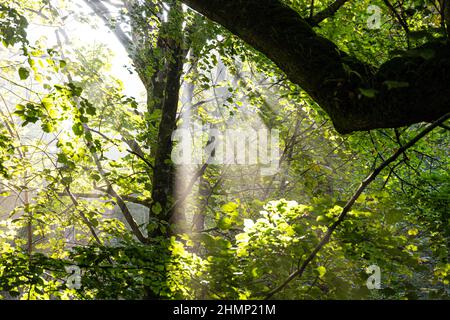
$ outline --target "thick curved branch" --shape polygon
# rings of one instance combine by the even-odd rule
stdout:
[[[245,1],[231,0],[182,0],[187,5],[223,26],[272,60],[287,76],[289,80],[298,85],[310,95],[329,116],[338,132],[345,133],[382,128],[395,128],[425,121],[430,123],[450,111],[450,46],[433,44],[424,48],[420,48],[402,58],[394,58],[386,63],[377,71],[371,66],[363,63],[341,51],[333,42],[317,34],[306,21],[300,17],[298,13],[278,0],[249,0]],[[427,50],[432,53],[427,57],[422,55],[421,50]],[[401,85],[392,88],[392,83]]]

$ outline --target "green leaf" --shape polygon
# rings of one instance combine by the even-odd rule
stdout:
[[[54,131],[54,127],[53,127],[52,123],[48,122],[46,122],[41,125],[43,131],[47,133],[53,132]]]
[[[388,90],[399,88],[402,88],[409,87],[409,83],[408,82],[400,81],[395,81],[387,80],[383,82],[388,88]]]
[[[75,134],[75,135],[80,136],[83,134],[83,127],[82,123],[78,122],[76,122],[72,127],[72,129]]]
[[[221,208],[221,210],[226,213],[231,213],[237,210],[238,206],[237,204],[233,202],[228,202],[230,203],[224,204]]]
[[[91,176],[90,176],[93,180],[98,181],[102,180],[101,179],[100,175],[98,174],[91,174]]]
[[[58,153],[57,158],[57,162],[63,164],[67,164],[69,161],[66,154],[62,153]]]
[[[231,228],[232,226],[232,219],[228,217],[222,217],[218,222],[217,227],[222,230],[227,230]]]
[[[318,266],[320,267],[316,267],[318,268],[316,269],[318,273],[320,278],[322,278],[326,273],[326,268],[323,266]]]
[[[156,202],[152,207],[152,212],[157,215],[160,213],[161,213],[162,209],[162,207],[160,203],[158,202]]]
[[[62,184],[67,186],[71,184],[73,180],[72,177],[63,177],[61,180],[61,182]]]
[[[30,71],[26,68],[20,67],[18,71],[19,75],[21,80],[25,80],[29,77],[30,73]]]
[[[96,109],[93,105],[92,107],[92,104],[88,103],[86,109],[86,113],[89,115],[94,116],[96,113]]]
[[[377,90],[373,89],[369,89],[359,88],[360,91],[362,95],[363,95],[370,98],[374,98],[378,92]]]

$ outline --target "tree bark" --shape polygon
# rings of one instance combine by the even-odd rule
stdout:
[[[334,43],[316,33],[308,23],[295,11],[278,0],[249,0],[245,1],[231,0],[181,0],[187,5],[223,26],[272,60],[287,76],[289,80],[298,85],[307,92],[330,117],[338,133],[346,133],[382,128],[396,128],[424,121],[429,122],[437,119],[450,110],[450,46],[442,44],[429,44],[422,48],[417,49],[402,57],[396,57],[382,65],[378,70],[339,50]],[[400,85],[393,88],[392,83]],[[422,54],[425,49],[429,54]]]
[[[171,157],[173,144],[172,139],[172,135],[176,127],[178,104],[181,85],[181,78],[183,71],[183,65],[186,52],[183,47],[182,42],[172,38],[164,38],[168,49],[167,60],[167,74],[162,105],[162,115],[158,133],[157,147],[155,157],[152,192],[152,201],[151,213],[158,215],[161,220],[168,222],[173,214],[172,206],[174,202],[174,192],[175,172]],[[169,15],[169,22],[173,16],[175,29],[181,32],[182,26],[182,19],[180,19],[181,11],[181,7],[176,5],[171,8]]]

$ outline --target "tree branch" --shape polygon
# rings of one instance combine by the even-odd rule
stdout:
[[[208,166],[209,161],[206,161],[199,170],[197,170],[191,179],[185,190],[180,194],[175,202],[172,206],[168,211],[167,214],[174,211],[175,210],[184,202],[191,192],[197,180],[203,175],[206,170]]]
[[[106,194],[96,193],[71,193],[76,197],[80,198],[93,199],[99,199],[104,197],[108,197],[107,192],[107,190],[101,189],[97,189],[99,190],[105,193]],[[133,203],[148,207],[150,206],[150,201],[140,200],[137,198],[132,196],[128,196],[124,195],[126,196],[121,196],[124,201]],[[64,193],[58,193],[58,196],[66,196],[66,194]]]
[[[96,242],[100,245],[102,245],[102,243],[99,238],[97,234],[93,225],[82,211],[78,211],[79,216],[83,219],[82,220],[86,225],[89,229]],[[69,187],[65,187],[65,191],[67,195],[68,195],[72,202],[75,207],[79,207],[80,205],[78,201],[75,197],[71,192]]]
[[[133,216],[127,206],[124,200],[114,189],[112,185],[108,179],[106,174],[96,153],[94,152],[90,152],[93,158],[99,172],[106,184],[107,190],[107,194],[114,199],[116,203],[119,207],[121,209],[122,213],[130,227],[133,233],[141,243],[147,243],[148,239],[144,236],[139,227],[135,221]],[[88,126],[84,125],[85,130],[89,130]]]
[[[316,26],[321,22],[326,19],[334,15],[345,3],[349,1],[350,0],[337,0],[334,2],[325,9],[307,19],[307,22],[312,26]]]
[[[131,40],[121,28],[117,24],[115,25],[112,24],[112,17],[109,12],[108,8],[99,0],[83,0],[99,18],[103,20],[105,24],[114,34],[126,50],[130,53],[130,48],[132,44]]]
[[[108,178],[105,171],[96,153],[92,150],[91,154],[97,167],[98,171],[106,184],[106,192],[117,204],[122,212],[123,215],[127,221],[129,226],[130,226],[131,230],[138,240],[143,243],[148,243],[148,238],[146,238],[137,224],[133,216],[127,206],[124,200],[115,190]],[[83,128],[87,131],[92,131],[87,124],[83,124]],[[92,142],[87,142],[90,151],[92,146]]]
[[[413,146],[434,129],[439,126],[445,121],[450,118],[450,113],[448,113],[430,125],[429,125],[406,144],[400,148],[390,157],[379,166],[368,176],[363,181],[350,199],[346,204],[337,219],[327,230],[323,238],[298,269],[294,272],[280,285],[268,293],[265,298],[268,299],[285,288],[291,281],[298,277],[302,276],[306,268],[316,256],[319,251],[329,242],[332,234],[344,220],[359,197],[364,191],[375,179],[381,172],[399,157],[407,150]]]
[[[401,25],[405,32],[408,34],[410,31],[406,21],[403,18],[397,11],[393,5],[387,0],[382,0],[396,18]]]
[[[127,152],[136,156],[142,160],[150,169],[154,169],[154,168],[151,162],[145,158],[145,155],[143,151],[139,145],[135,140],[122,138],[122,141],[128,145],[131,148],[126,150]],[[93,132],[99,135],[116,146],[120,145],[117,143],[111,138],[107,136],[101,132],[97,130],[93,129],[89,127],[89,131]]]
[[[145,154],[140,146],[136,141],[136,140],[128,138],[122,138],[122,141],[126,143],[130,148],[127,151],[141,159],[147,166],[153,170],[154,170],[153,164],[148,160],[146,159]]]
[[[187,5],[222,25],[236,35],[272,60],[287,76],[290,81],[298,85],[310,95],[329,116],[338,132],[345,133],[382,128],[395,128],[421,122],[432,122],[450,111],[450,45],[441,44],[428,44],[402,57],[396,57],[382,65],[378,70],[339,50],[334,43],[316,33],[306,21],[300,17],[298,13],[278,0],[249,0],[245,1],[231,0],[182,0]],[[433,52],[433,57],[423,58],[419,53],[425,49]],[[390,88],[387,81],[404,84],[400,87]],[[366,89],[370,89],[371,94],[364,94]]]

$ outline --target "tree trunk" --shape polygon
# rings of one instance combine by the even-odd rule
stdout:
[[[158,218],[164,222],[169,222],[173,213],[175,172],[171,157],[173,144],[172,139],[172,134],[176,128],[177,114],[181,82],[181,78],[183,71],[183,64],[186,52],[181,41],[177,41],[176,37],[168,37],[164,39],[168,49],[166,58],[167,60],[167,75],[162,106],[162,116],[159,128],[156,153],[155,156],[152,191],[152,198],[153,202],[150,214],[155,214]],[[169,21],[181,34],[181,21],[180,16],[182,11],[180,6],[173,6],[169,15]]]

